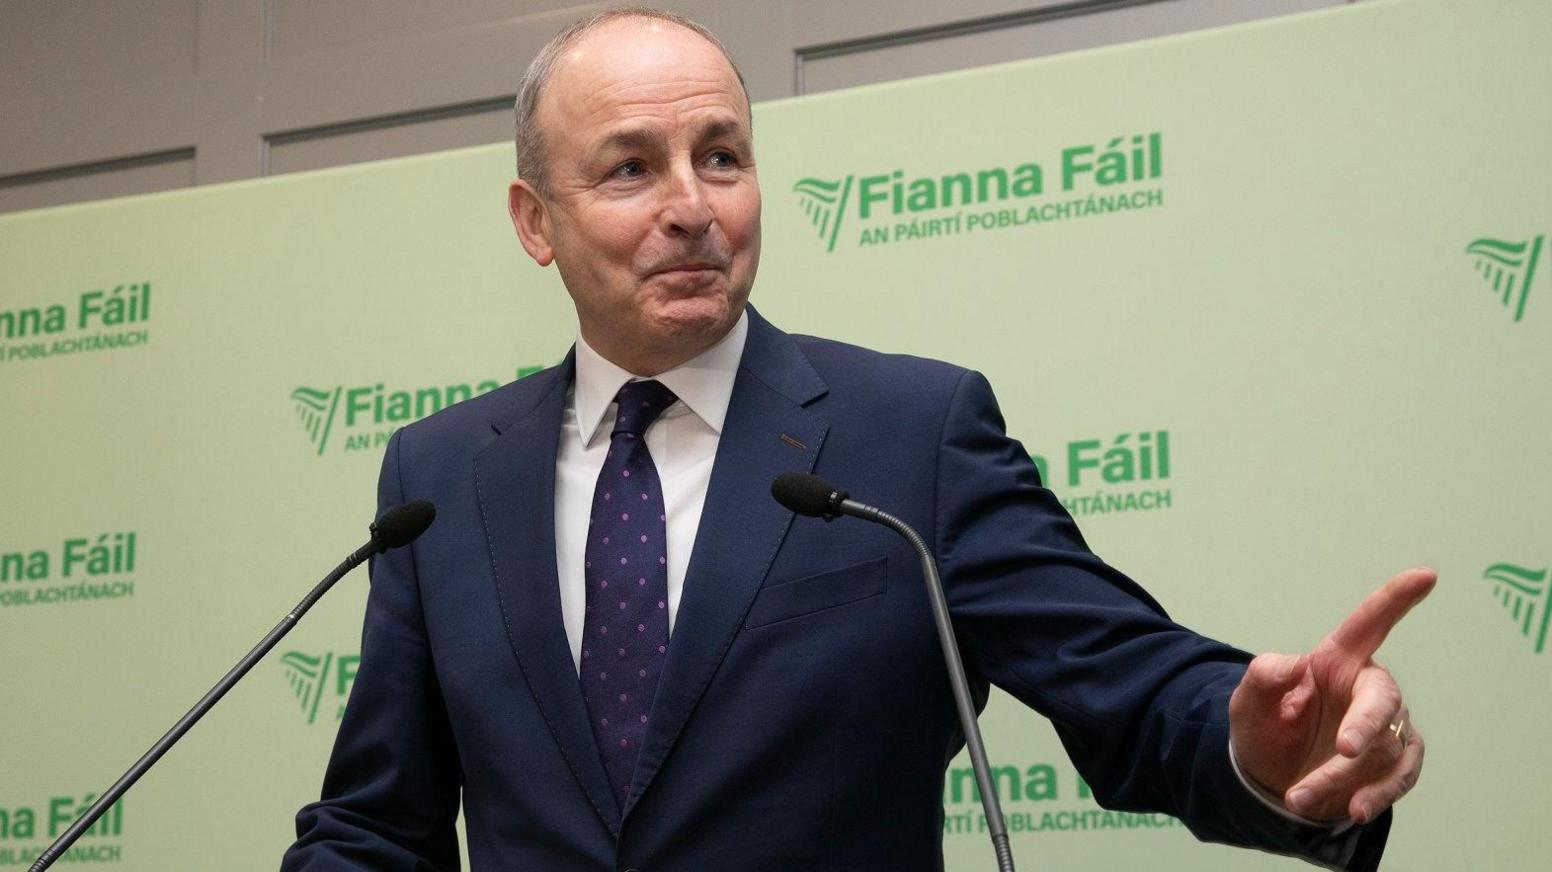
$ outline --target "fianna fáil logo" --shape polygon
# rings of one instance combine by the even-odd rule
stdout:
[[[798,179],[792,187],[796,202],[827,252],[834,252],[844,230],[859,248],[971,233],[1004,230],[1115,213],[1158,208],[1163,205],[1163,133],[1155,131],[1111,137],[1100,142],[1061,148],[1054,159],[1037,160],[1020,158],[1010,163],[974,166],[962,165],[924,174],[875,166],[872,171],[839,176],[809,176]]]
[[[1549,607],[1549,568],[1535,570],[1509,563],[1496,563],[1484,570],[1483,578],[1493,583],[1492,592],[1533,647],[1535,653],[1542,653],[1545,647],[1552,611]]]
[[[1064,760],[1059,763],[1029,762],[1022,765],[1001,761],[990,768],[991,785],[1004,809],[1008,829],[1015,833],[1094,834],[1112,830],[1165,829],[1184,826],[1177,819],[1167,814],[1115,812],[1099,808],[1088,785]],[[946,772],[942,796],[943,813],[943,832],[945,836],[984,836],[987,824],[981,809],[981,797],[971,766],[956,766]]]
[[[396,389],[381,383],[321,388],[308,385],[297,387],[288,395],[293,409],[316,456],[323,456],[331,444],[342,443],[343,452],[381,450],[400,426],[427,416],[448,406],[497,389],[503,382],[497,377],[452,384]],[[515,373],[517,380],[540,371],[542,365],[520,366]]]
[[[71,795],[48,797],[45,802],[18,804],[12,797],[0,798],[0,868],[19,868],[34,864],[51,842],[85,814],[98,797],[94,792],[79,797]],[[124,800],[120,799],[82,834],[82,838],[58,858],[58,869],[77,863],[115,863],[122,860],[122,839],[124,832]]]
[[[287,681],[308,724],[315,724],[323,696],[330,695],[333,721],[337,722],[342,718],[346,701],[355,676],[360,657],[356,654],[337,654],[333,651],[313,656],[297,650],[285,652],[280,659]]]
[[[793,191],[798,194],[800,204],[824,243],[827,251],[833,251],[845,213],[853,182],[855,176],[849,175],[839,181],[829,181],[811,177],[799,180],[793,187]]]
[[[151,315],[152,286],[149,281],[136,281],[80,293],[73,302],[53,301],[45,304],[0,311],[0,365],[18,361],[28,361],[141,346],[149,344]]]
[[[1045,485],[1057,491],[1065,509],[1075,517],[1137,511],[1166,510],[1172,508],[1171,433],[1166,429],[1121,432],[1110,439],[1093,438],[1068,441],[1062,453],[1053,455],[1031,454],[1030,458]],[[1064,476],[1059,473],[1064,460],[1066,471]]]
[[[298,417],[306,429],[309,440],[316,447],[318,455],[322,455],[326,446],[342,388],[337,387],[330,391],[306,387],[299,387],[290,394]]]
[[[57,549],[20,547],[0,543],[0,607],[43,605],[133,597],[135,593],[138,534],[131,529],[63,539]]]
[[[1465,253],[1473,257],[1476,271],[1516,322],[1522,321],[1528,296],[1535,278],[1537,264],[1545,239],[1545,235],[1538,235],[1518,242],[1492,238],[1477,238],[1465,248]]]

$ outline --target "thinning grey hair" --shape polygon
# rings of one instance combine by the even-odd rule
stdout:
[[[548,196],[547,159],[543,130],[537,121],[537,111],[545,88],[556,64],[567,48],[593,29],[617,19],[632,18],[665,21],[687,29],[704,38],[719,50],[736,74],[748,108],[750,102],[744,77],[725,46],[711,31],[694,21],[672,12],[644,7],[621,7],[603,11],[570,25],[545,45],[530,64],[523,78],[514,106],[516,169],[519,178],[528,181],[541,195]]]

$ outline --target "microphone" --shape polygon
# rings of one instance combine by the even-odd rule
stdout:
[[[408,544],[420,536],[434,521],[436,514],[435,506],[428,501],[418,500],[391,508],[369,527],[372,543],[377,546],[378,552],[394,549]]]
[[[772,482],[771,491],[773,497],[782,505],[795,513],[809,517],[820,517],[828,521],[840,516],[842,504],[848,502],[849,493],[837,491],[817,476],[796,472],[786,472],[778,475]]]
[[[372,556],[410,543],[424,532],[434,520],[436,512],[432,502],[414,501],[388,509],[370,527],[370,540],[352,553],[320,582],[159,740],[34,861],[28,872],[41,872],[49,867],[84,833],[266,654],[294,627],[297,622],[338,580]]]
[[[846,491],[836,489],[819,477],[807,473],[787,472],[778,475],[772,482],[771,494],[780,504],[799,515],[822,518],[828,522],[843,514],[887,526],[906,539],[918,554],[958,713],[987,821],[1000,872],[1013,872],[1014,866],[1007,830],[993,782],[973,703],[955,638],[935,559],[919,534],[903,521],[875,507],[851,500]]]

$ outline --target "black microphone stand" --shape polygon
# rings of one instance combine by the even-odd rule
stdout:
[[[1005,823],[978,724],[978,718],[969,690],[935,559],[918,533],[903,521],[879,509],[849,500],[843,496],[838,506],[839,512],[875,522],[890,528],[906,539],[918,553],[958,713],[981,798],[1000,872],[1014,872],[1014,864]]]
[[[915,550],[919,557],[958,714],[980,794],[1000,872],[1014,872],[1014,863],[1005,822],[993,780],[953,628],[936,561],[921,536],[903,521],[877,508],[851,500],[845,491],[838,491],[816,476],[803,473],[782,473],[772,484],[772,495],[784,506],[798,513],[830,521],[844,514],[886,526],[901,535]]]
[[[413,503],[389,511],[380,522],[372,525],[372,540],[353,552],[321,581],[181,718],[29,866],[29,872],[41,872],[49,867],[66,851],[147,771],[256,664],[290,631],[304,614],[342,577],[377,553],[408,542],[424,530],[434,515],[428,503]],[[430,511],[430,517],[405,519],[401,510],[420,506],[414,510],[419,516]],[[404,529],[407,523],[410,528],[420,525],[411,532]]]

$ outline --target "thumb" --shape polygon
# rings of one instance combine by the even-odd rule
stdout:
[[[1247,778],[1278,795],[1292,783],[1304,756],[1298,750],[1306,741],[1306,731],[1294,727],[1308,711],[1309,694],[1298,692],[1309,673],[1309,656],[1266,653],[1254,658],[1229,700],[1230,737],[1231,749]]]
[[[1246,715],[1276,716],[1284,696],[1300,684],[1308,665],[1308,656],[1270,653],[1263,653],[1254,658],[1250,664],[1244,677],[1235,691],[1231,705]]]

